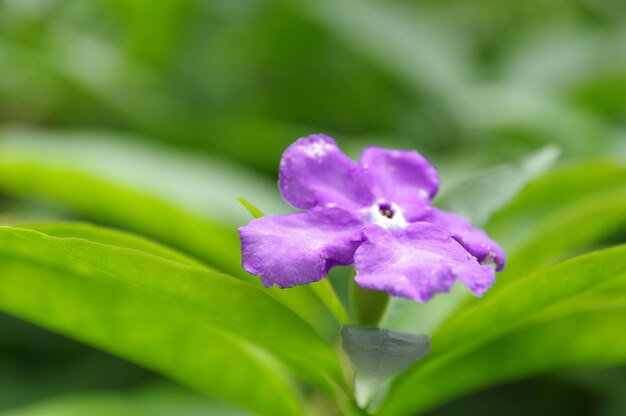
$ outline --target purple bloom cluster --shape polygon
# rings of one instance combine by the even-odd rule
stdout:
[[[367,147],[357,164],[340,151],[332,138],[322,135],[313,135],[298,140],[285,151],[280,164],[279,187],[284,199],[294,207],[307,212],[262,217],[239,229],[242,245],[243,268],[253,275],[259,275],[264,286],[269,287],[275,284],[282,288],[314,282],[323,278],[335,266],[355,264],[356,282],[363,287],[422,302],[428,301],[436,292],[448,292],[457,279],[479,297],[494,283],[496,270],[504,268],[505,254],[499,245],[490,239],[484,231],[474,228],[461,216],[434,208],[431,203],[439,188],[438,174],[432,165],[417,152]]]

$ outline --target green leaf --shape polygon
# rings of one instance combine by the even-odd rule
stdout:
[[[521,327],[505,337],[493,341],[479,349],[452,361],[438,371],[436,376],[431,376],[429,384],[424,377],[412,383],[420,383],[419,405],[411,407],[424,411],[448,400],[473,391],[507,381],[577,368],[619,365],[626,362],[626,350],[623,346],[626,339],[614,329],[621,327],[626,319],[626,304],[619,307],[607,306],[595,309],[581,310],[553,319],[535,322],[530,326]]]
[[[229,416],[243,416],[249,414],[232,407],[202,396],[178,386],[164,383],[155,383],[128,391],[105,391],[76,393],[67,395],[1,413],[4,416],[52,416],[56,415],[71,416],[108,416],[112,415],[123,416],[149,415],[154,416],[200,416],[210,414]]]
[[[442,322],[443,322],[468,299],[468,288],[458,283],[454,285],[449,293],[439,294],[432,299],[427,304],[423,304],[396,297],[392,297],[389,301],[387,307],[381,317],[378,325],[382,327],[407,332],[412,332],[419,331],[423,333],[431,335]]]
[[[343,326],[341,330],[343,349],[349,357],[356,371],[355,386],[357,403],[362,407],[366,407],[388,379],[406,370],[417,361],[427,355],[430,350],[430,339],[424,335],[418,335],[372,327]]]
[[[601,242],[603,238],[610,237],[626,223],[626,186],[617,189],[580,199],[573,205],[568,206],[553,213],[540,225],[532,239],[511,254],[511,267],[501,277],[502,284],[495,290],[502,290],[508,282],[534,269],[552,262],[556,259],[584,249],[596,242]]]
[[[480,227],[484,226],[493,214],[510,203],[527,184],[540,176],[552,167],[557,160],[560,152],[555,146],[548,146],[526,157],[516,165],[511,164],[494,167],[476,174],[451,187],[434,202],[441,208],[460,214],[475,226]]]
[[[327,277],[319,281],[308,285],[311,289],[334,316],[340,324],[344,324],[348,323],[350,318],[344,305],[338,297],[337,293],[328,279]]]
[[[600,160],[575,164],[554,171],[531,184],[505,209],[495,214],[487,226],[488,231],[493,238],[502,242],[507,250],[515,250],[533,239],[533,234],[553,217],[558,216],[558,210],[574,207],[582,200],[599,196],[606,192],[621,188],[626,182],[626,167],[610,161]]]
[[[86,389],[99,390],[133,385],[144,382],[148,378],[153,376],[150,372],[125,361],[83,345],[56,334],[41,329],[0,312],[0,414],[7,409],[30,404],[50,397]]]
[[[376,326],[380,317],[388,306],[394,299],[383,291],[373,290],[364,288],[357,284],[354,278],[355,273],[352,270],[349,283],[349,296],[352,315],[355,324],[367,326]]]
[[[433,336],[433,352],[421,366],[416,366],[398,380],[380,414],[391,415],[422,411],[458,394],[498,381],[503,381],[525,374],[537,374],[556,369],[582,366],[615,364],[626,360],[626,343],[617,340],[615,330],[624,319],[623,300],[618,303],[620,310],[611,310],[611,306],[598,301],[598,311],[591,313],[579,313],[589,304],[576,302],[576,298],[624,278],[626,274],[626,246],[619,246],[579,257],[536,272],[509,285],[495,296],[470,309],[457,314]],[[467,378],[453,377],[452,374],[470,374]]]
[[[254,286],[231,277],[170,261],[132,249],[93,242],[78,238],[52,237],[37,231],[0,226],[0,308],[12,314],[73,337],[159,371],[190,386],[246,405],[263,412],[295,413],[297,396],[272,363],[279,359],[296,373],[332,395],[342,383],[342,376],[335,352],[309,326],[288,309]],[[265,380],[261,389],[256,388],[257,378]],[[256,389],[257,394],[250,396],[249,389]],[[223,378],[225,372],[236,376]],[[222,374],[219,378],[207,374]]]
[[[260,218],[264,216],[263,212],[262,212],[255,206],[244,198],[237,198],[237,199],[251,215],[255,218]]]
[[[80,212],[93,218],[136,230],[189,252],[228,272],[236,273],[240,271],[238,237],[231,227],[246,221],[246,215],[236,208],[237,192],[243,192],[266,204],[274,211],[280,211],[281,204],[266,195],[276,194],[271,185],[260,180],[249,172],[212,159],[168,152],[158,148],[133,144],[127,137],[95,132],[46,133],[24,130],[2,130],[0,134],[0,187],[13,195],[46,200]]]
[[[538,271],[509,285],[494,297],[484,301],[478,307],[457,314],[438,331],[437,338],[439,352],[449,347],[455,349],[453,338],[457,340],[467,337],[472,333],[483,333],[480,337],[473,336],[473,342],[498,333],[500,328],[505,331],[516,322],[531,318],[533,313],[540,313],[549,307],[553,307],[559,302],[566,302],[593,289],[601,287],[626,275],[626,245],[622,245],[578,257]]]
[[[507,251],[508,263],[503,273],[499,274],[497,284],[485,295],[490,297],[521,276],[539,267],[547,265],[593,246],[623,227],[626,222],[626,167],[596,162],[565,169],[532,184],[505,210],[495,216],[489,225],[488,230],[497,241],[501,241]]]
[[[279,212],[283,205],[267,195],[277,194],[273,186],[259,180],[256,175],[215,160],[168,151],[153,147],[123,142],[123,138],[100,133],[47,133],[25,130],[1,130],[0,135],[0,190],[14,196],[43,201],[68,209],[84,218],[137,232],[163,242],[230,274],[261,286],[259,280],[244,272],[240,264],[240,244],[235,228],[248,220],[247,215],[237,208],[237,193],[242,192],[252,196],[275,212]],[[309,287],[303,286],[286,291],[275,288],[267,291],[295,311],[319,332],[330,338],[337,336],[339,326],[331,314]]]
[[[175,250],[141,236],[113,229],[86,223],[64,223],[54,222],[56,223],[32,224],[20,224],[19,228],[29,229],[43,233],[50,236],[64,238],[78,238],[107,245],[133,249],[162,258],[178,262],[185,265],[208,269],[210,268],[197,260]]]

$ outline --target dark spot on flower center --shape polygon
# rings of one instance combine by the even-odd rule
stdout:
[[[386,203],[381,203],[383,204],[379,204],[379,213],[384,216],[390,219],[394,218],[395,213],[390,204]]]

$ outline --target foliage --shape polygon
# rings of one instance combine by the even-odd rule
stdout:
[[[392,330],[430,336],[432,352],[421,359],[424,348],[409,344],[397,360],[375,353],[376,348],[350,348],[352,361],[375,361],[376,391],[368,392],[368,412],[385,416],[443,411],[482,389],[489,411],[494,393],[485,389],[542,377],[554,386],[564,380],[591,395],[604,385],[596,414],[624,413],[623,386],[626,345],[621,329],[626,321],[626,145],[626,56],[623,48],[626,20],[623,7],[612,1],[434,2],[328,0],[305,2],[278,0],[201,2],[193,0],[123,1],[9,0],[0,7],[0,85],[0,329],[0,413],[15,416],[102,414],[363,414],[356,401],[352,366],[340,347],[340,333],[365,322],[383,327],[373,338]],[[437,164],[444,186],[437,204],[462,213],[487,231],[508,252],[508,265],[495,286],[479,300],[456,288],[424,306],[350,288],[351,270],[337,269],[324,281],[287,290],[267,289],[241,269],[236,228],[255,216],[287,212],[273,183],[280,154],[296,137],[319,131],[330,133],[355,157],[365,144],[418,149]],[[593,367],[612,367],[612,376],[582,371]],[[382,351],[398,346],[384,337],[379,344]],[[524,401],[508,406],[523,409]]]

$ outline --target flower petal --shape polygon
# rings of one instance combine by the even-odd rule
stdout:
[[[329,204],[347,208],[356,209],[369,205],[373,200],[368,181],[365,174],[358,165],[341,152],[332,138],[322,135],[312,135],[308,137],[299,139],[286,150],[281,159],[279,177],[279,187],[284,199],[294,207],[301,209],[309,209],[318,205]]]
[[[470,289],[476,296],[481,296],[495,281],[495,272],[492,266],[482,266],[443,228],[428,223],[418,222],[401,231],[392,232],[375,225],[363,229],[364,241],[355,254],[356,281],[360,286],[371,289],[386,291],[392,295],[426,303],[436,292],[448,292],[457,279]]]
[[[369,172],[372,179],[374,196],[378,199],[386,200],[399,205],[408,221],[414,221],[428,209],[429,201],[437,194],[439,187],[439,177],[434,167],[418,152],[412,151],[391,150],[374,147],[368,147],[363,152],[359,162],[363,169]]]
[[[259,275],[264,286],[269,287],[275,284],[282,288],[314,282],[323,278],[333,266],[352,264],[355,251],[361,243],[361,232],[362,222],[350,213],[342,209],[320,207],[305,213],[292,214],[262,217],[239,229],[242,246],[243,269],[254,275]]]
[[[482,230],[472,227],[462,216],[449,212],[440,210],[433,208],[423,217],[419,220],[435,224],[447,229],[460,244],[482,264],[491,263],[495,263],[498,271],[503,270],[505,263],[505,254],[503,249]]]

